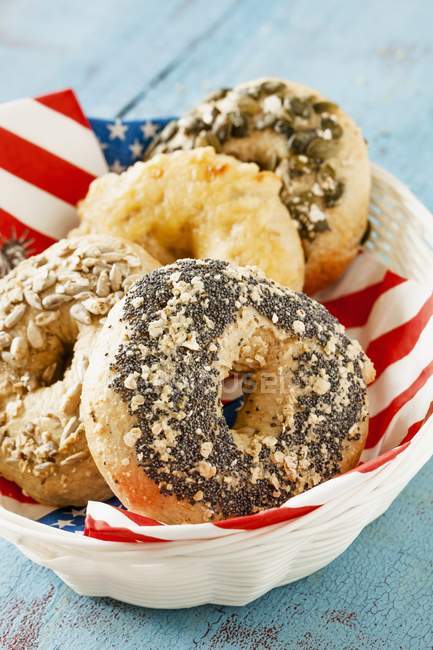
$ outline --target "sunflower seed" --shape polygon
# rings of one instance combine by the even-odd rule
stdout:
[[[79,301],[83,301],[90,298],[94,298],[95,297],[93,293],[90,291],[84,291],[79,293],[74,296],[75,300]]]
[[[114,252],[109,252],[101,254],[101,259],[106,262],[109,263],[113,263],[121,261],[125,260],[124,259],[124,255],[117,253],[113,251]]]
[[[79,251],[82,256],[83,254],[83,257],[92,257],[96,258],[100,257],[101,253],[103,252],[101,248],[96,246],[87,246],[81,251]]]
[[[23,303],[17,305],[7,317],[5,318],[4,325],[7,329],[11,328],[17,324],[24,314],[26,310],[26,305]]]
[[[16,364],[15,360],[11,353],[9,352],[2,352],[1,355],[2,360],[6,363],[10,365],[15,366]]]
[[[81,323],[86,325],[90,325],[92,321],[90,313],[79,303],[75,303],[77,304],[72,305],[70,309],[70,313],[72,317],[77,321]]]
[[[92,268],[93,267],[98,263],[99,259],[100,258],[90,257],[85,257],[82,261],[82,265],[88,268]]]
[[[46,462],[39,463],[35,465],[34,466],[33,470],[37,473],[42,472],[55,466],[55,463],[51,461],[44,461]]]
[[[19,287],[14,287],[8,294],[8,300],[12,303],[18,303],[22,302],[23,298],[23,292],[21,288]]]
[[[46,272],[37,276],[33,280],[33,290],[38,293],[53,286],[57,282],[57,277],[55,273],[51,272]]]
[[[42,310],[42,303],[40,298],[38,294],[33,291],[29,289],[25,289],[24,292],[24,298],[27,303],[32,307],[35,309]]]
[[[80,278],[80,280],[74,280],[66,282],[63,286],[65,294],[73,296],[89,287],[89,280],[86,278]]]
[[[41,254],[31,259],[33,263],[36,268],[40,267],[48,262],[47,257],[43,254]]]
[[[81,451],[76,453],[69,456],[60,462],[61,467],[62,466],[67,466],[75,464],[88,457],[88,453],[84,451]]]
[[[27,327],[27,338],[31,346],[36,349],[41,349],[44,345],[44,338],[42,334],[41,329],[37,326],[33,320],[30,320]]]
[[[61,410],[65,413],[72,416],[77,409],[80,401],[82,389],[82,382],[78,382],[69,388],[64,397],[61,404]]]
[[[109,277],[113,291],[117,291],[121,288],[122,284],[122,274],[121,272],[118,264],[113,264],[109,274]]]
[[[142,276],[139,274],[132,274],[125,278],[123,282],[122,287],[125,292],[129,290],[129,288]]]
[[[11,336],[5,332],[0,332],[0,349],[8,348],[11,344],[12,340]]]
[[[62,432],[60,439],[59,446],[60,449],[65,445],[68,439],[76,430],[78,426],[79,422],[78,418],[76,416],[72,416],[68,421]]]
[[[42,378],[45,383],[48,384],[50,383],[55,373],[57,366],[56,362],[53,363],[46,368],[45,369],[42,374]]]
[[[105,300],[103,299],[90,298],[81,303],[86,310],[92,314],[97,315],[105,315],[109,310],[109,306]]]
[[[20,363],[26,359],[28,352],[28,347],[27,340],[21,336],[17,336],[13,338],[10,349],[10,352],[12,356],[17,363]]]
[[[102,271],[99,275],[97,282],[96,289],[96,294],[100,297],[107,297],[110,292],[110,282],[108,274],[106,271]]]
[[[44,309],[51,310],[57,308],[63,304],[72,300],[73,297],[62,294],[49,294],[42,299],[42,304]]]
[[[60,312],[56,312],[52,311],[53,312],[48,312],[37,314],[35,317],[35,322],[37,326],[39,326],[43,327],[53,322],[58,319],[59,313]]]

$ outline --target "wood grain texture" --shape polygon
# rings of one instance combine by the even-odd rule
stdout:
[[[93,115],[139,117],[178,113],[192,105],[212,88],[267,74],[279,75],[315,86],[342,104],[360,123],[368,139],[372,158],[405,180],[429,208],[433,208],[433,85],[430,78],[433,67],[433,3],[428,0],[336,1],[221,0],[212,3],[201,0],[103,0],[83,1],[0,0],[0,101],[72,85],[77,90],[87,112]],[[433,647],[433,499],[432,482],[433,464],[430,460],[383,517],[368,527],[340,558],[320,572],[296,584],[275,590],[244,609],[210,606],[175,612],[139,609],[107,600],[78,597],[50,572],[29,562],[12,546],[0,541],[0,648],[6,650],[76,648],[179,648],[234,648],[323,650],[327,648],[424,650]]]

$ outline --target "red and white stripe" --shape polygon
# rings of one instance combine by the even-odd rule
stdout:
[[[96,138],[72,90],[69,89],[33,99],[28,98],[0,105],[0,218],[2,239],[14,236],[22,236],[33,240],[31,252],[38,253],[58,239],[64,237],[71,228],[77,225],[76,204],[87,192],[88,186],[95,177],[107,172],[107,166]]]
[[[0,506],[15,513],[35,521],[43,517],[55,509],[54,508],[42,505],[36,502],[30,497],[24,494],[20,488],[14,483],[0,476]]]
[[[348,328],[349,334],[359,339],[377,366],[377,379],[369,389],[371,409],[370,429],[362,464],[350,472],[329,481],[289,500],[285,506],[249,516],[236,518],[212,524],[167,526],[150,519],[103,504],[92,502],[88,505],[85,535],[100,539],[125,542],[160,542],[210,539],[289,521],[310,514],[343,494],[359,490],[364,481],[370,481],[398,460],[405,463],[405,454],[433,412],[433,299],[424,289],[386,269],[370,254],[362,254],[354,262],[340,282],[320,295],[321,302]]]

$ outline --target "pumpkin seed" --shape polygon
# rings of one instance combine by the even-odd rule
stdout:
[[[334,188],[331,190],[324,190],[324,202],[327,207],[332,207],[336,205],[336,204],[343,194],[344,190],[344,183],[340,181],[337,181]]]
[[[325,130],[328,129],[330,130],[334,139],[338,139],[342,137],[343,133],[342,127],[336,122],[328,118],[321,118],[321,129]]]
[[[185,134],[190,135],[196,135],[200,133],[200,131],[209,129],[210,125],[205,123],[203,119],[199,117],[191,117],[189,118],[185,118],[181,120],[181,124],[183,127]]]
[[[205,98],[204,103],[213,102],[213,101],[217,101],[224,98],[231,90],[231,88],[227,88],[223,87],[223,88],[216,90],[211,93]]]
[[[248,115],[255,115],[259,110],[259,105],[257,101],[247,95],[239,97],[239,98],[237,103],[240,111]]]
[[[300,99],[301,98],[293,97],[290,102],[290,108],[294,115],[301,117],[306,118],[310,117],[311,113],[311,108],[307,102]]]
[[[291,148],[295,153],[300,154],[305,153],[308,146],[312,140],[316,138],[316,132],[313,130],[306,130],[304,131],[300,131],[295,134],[290,143]]]
[[[261,84],[260,85],[260,89],[264,92],[268,94],[275,94],[285,89],[286,88],[284,83],[279,81],[273,81],[269,80],[271,81],[266,81]]]
[[[228,114],[227,118],[231,123],[231,133],[233,137],[240,138],[246,136],[248,132],[248,120],[247,116],[240,112]]]
[[[176,134],[178,132],[179,126],[177,121],[171,121],[173,122],[169,122],[160,134],[159,137],[162,142],[166,142],[173,138]]]
[[[221,146],[219,141],[215,134],[212,132],[208,132],[206,135],[207,143],[211,146],[213,147],[216,152],[217,153],[221,152]]]
[[[305,150],[306,155],[310,158],[318,160],[324,160],[332,154],[334,147],[334,142],[320,138],[315,138],[310,141]]]
[[[275,123],[273,127],[276,132],[282,134],[288,138],[289,138],[293,135],[294,131],[293,127],[292,127],[291,123],[286,120],[282,119],[278,119]]]
[[[258,118],[256,121],[255,126],[257,130],[263,130],[267,128],[273,127],[277,119],[275,115],[271,114],[267,114],[262,117]]]
[[[320,102],[315,102],[313,105],[313,110],[317,113],[324,113],[322,112],[332,113],[338,110],[338,105],[332,102],[326,101],[318,101]]]

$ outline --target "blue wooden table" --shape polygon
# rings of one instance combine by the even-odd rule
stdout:
[[[75,88],[90,115],[136,117],[175,114],[191,106],[210,89],[267,74],[294,79],[316,87],[343,105],[359,121],[370,143],[371,157],[408,183],[426,205],[433,209],[433,2],[429,0],[298,1],[258,0],[151,0],[55,0],[0,0],[0,101],[41,93],[69,85]],[[433,461],[427,464],[382,518],[367,528],[347,552],[329,567],[298,583],[272,592],[245,608],[210,606],[175,612],[139,609],[112,601],[78,597],[49,572],[28,562],[14,547],[0,541],[0,648],[7,650],[71,648],[166,648],[345,649],[427,649],[433,646]]]

